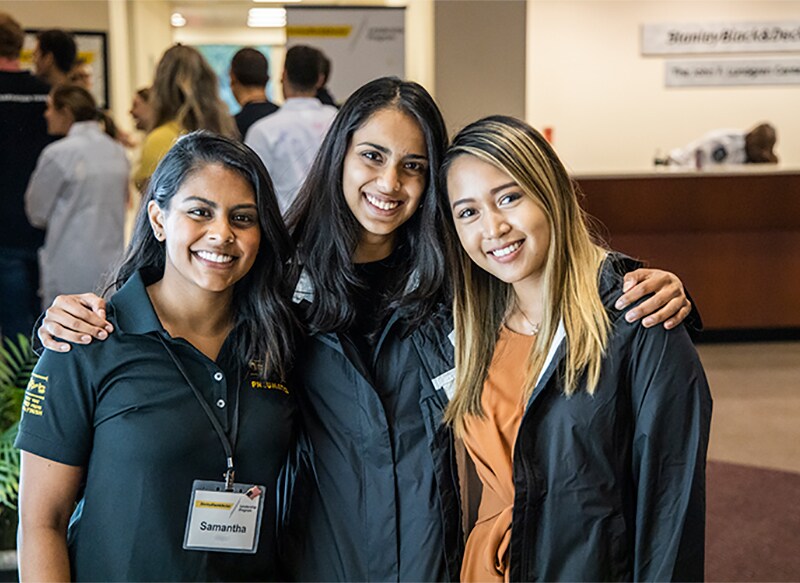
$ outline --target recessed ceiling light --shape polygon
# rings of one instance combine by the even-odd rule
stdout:
[[[286,10],[283,8],[250,8],[248,14],[248,19],[247,23],[248,27],[267,27],[280,28],[286,26]]]
[[[179,12],[174,12],[171,16],[171,25],[174,27],[182,27],[186,25],[187,21],[185,17]]]

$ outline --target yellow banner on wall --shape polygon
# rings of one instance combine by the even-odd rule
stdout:
[[[286,26],[286,36],[307,37],[345,38],[351,35],[352,30],[352,26],[344,25],[321,25],[315,26],[311,25],[299,26]]]

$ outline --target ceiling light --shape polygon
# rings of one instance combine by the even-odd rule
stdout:
[[[248,20],[247,25],[250,27],[271,27],[280,28],[286,26],[286,10],[282,8],[250,8],[248,14]]]
[[[171,25],[174,27],[182,27],[186,25],[187,21],[185,17],[179,12],[174,12],[171,16]]]
[[[264,3],[283,4],[298,3],[302,1],[303,0],[253,0],[253,2],[258,3]]]

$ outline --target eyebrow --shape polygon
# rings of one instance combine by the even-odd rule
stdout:
[[[208,199],[198,196],[188,196],[183,202],[197,201],[208,205],[214,208],[218,208],[219,204]],[[257,209],[257,205],[253,203],[242,203],[244,204],[235,205],[232,209],[250,208]]]
[[[505,184],[497,186],[489,191],[490,195],[494,196],[499,192],[511,187],[517,187],[518,185],[514,180]],[[455,208],[457,205],[475,201],[475,199],[467,197],[467,198],[458,199],[452,203],[451,208]]]
[[[376,149],[381,152],[385,154],[389,154],[390,150],[384,146],[375,143],[369,142],[361,142],[356,145],[361,146],[368,146]],[[405,158],[417,159],[427,161],[427,156],[420,154],[408,154]]]

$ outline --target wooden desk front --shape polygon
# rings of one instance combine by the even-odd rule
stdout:
[[[697,302],[707,330],[791,328],[800,328],[800,172],[758,172],[660,174],[656,173],[626,176],[597,176],[575,177],[585,195],[583,207],[601,222],[596,231],[615,249],[645,260],[652,266],[673,271],[681,277]]]

